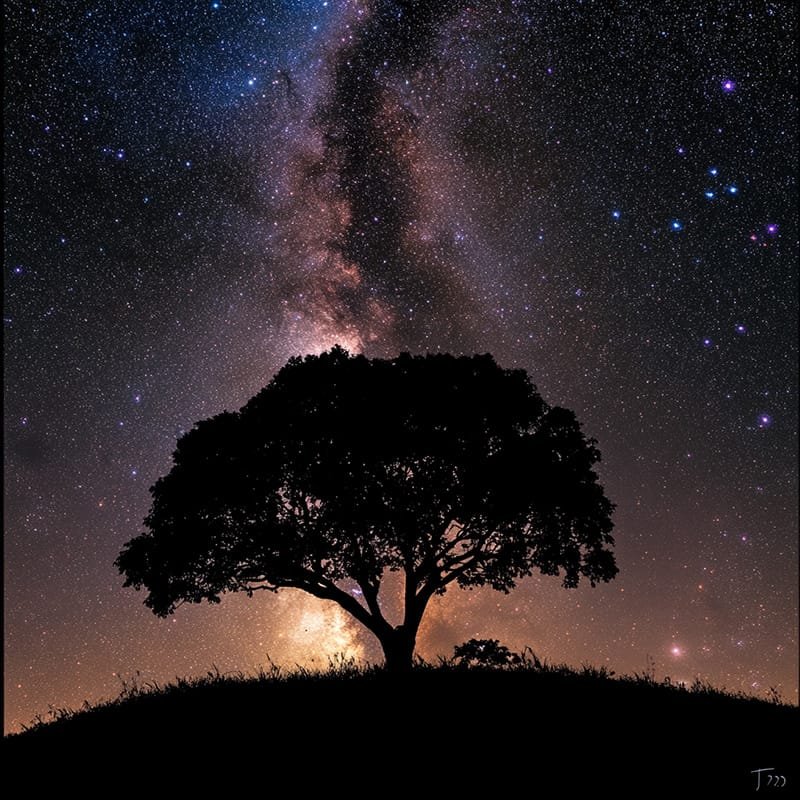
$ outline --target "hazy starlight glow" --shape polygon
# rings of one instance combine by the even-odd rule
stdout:
[[[349,616],[337,606],[332,604],[324,604],[314,598],[302,597],[291,597],[294,613],[287,614],[284,637],[296,661],[303,663],[318,663],[326,667],[326,660],[338,657],[361,659],[364,655],[364,649],[359,641],[357,632]],[[298,615],[296,611],[298,605],[303,609]]]

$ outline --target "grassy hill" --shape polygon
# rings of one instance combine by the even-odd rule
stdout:
[[[259,787],[271,786],[257,795],[305,796],[307,788],[330,789],[334,796],[373,797],[408,789],[421,796],[516,792],[521,797],[582,797],[613,789],[617,796],[661,796],[670,789],[684,796],[740,796],[756,789],[754,769],[773,768],[791,788],[798,778],[795,751],[800,715],[798,708],[713,690],[699,685],[687,690],[646,677],[614,678],[599,670],[525,665],[515,668],[499,669],[421,666],[408,676],[392,676],[378,669],[341,666],[327,673],[265,674],[255,677],[218,675],[159,687],[128,686],[119,699],[77,712],[63,712],[3,741],[5,778],[45,766],[58,760],[102,762],[117,758],[134,777],[173,771],[198,780],[228,770],[231,764],[247,765]],[[787,796],[792,789],[768,787],[770,794]],[[770,773],[762,773],[762,794]]]

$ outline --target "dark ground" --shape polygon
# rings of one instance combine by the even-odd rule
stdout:
[[[513,791],[517,797],[589,797],[601,790],[621,796],[732,797],[756,791],[755,769],[775,768],[762,774],[759,795],[793,796],[800,776],[795,753],[800,709],[715,692],[681,690],[643,679],[618,680],[566,671],[423,669],[401,678],[373,670],[273,679],[212,678],[155,691],[131,692],[129,698],[69,716],[4,739],[5,780],[27,776],[38,784],[91,786],[96,765],[125,777],[115,786],[148,795],[161,777],[190,786],[223,780],[230,791],[241,781],[250,796],[305,797],[311,790],[335,797],[370,798],[412,792],[417,796],[495,796]]]

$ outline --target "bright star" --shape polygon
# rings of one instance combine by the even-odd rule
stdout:
[[[615,219],[619,219],[622,213],[618,210],[613,210],[612,213],[612,217]]]
[[[728,187],[727,188],[728,193],[732,194],[736,194],[738,193],[738,189],[739,188],[734,185],[732,185]]]
[[[704,193],[705,197],[709,199],[713,199],[715,195],[715,192],[711,190],[706,190]]]
[[[675,219],[671,221],[670,226],[673,231],[681,231],[683,228],[683,223],[679,220]]]
[[[710,167],[708,171],[711,176],[717,176],[718,174],[718,169],[715,167]]]
[[[773,421],[772,417],[765,413],[761,413],[758,418],[758,428],[764,429],[771,426]]]
[[[722,82],[722,88],[724,92],[729,93],[734,92],[736,88],[736,84],[732,79],[727,79]]]

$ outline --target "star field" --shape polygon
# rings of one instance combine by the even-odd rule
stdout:
[[[167,470],[176,438],[203,417],[242,406],[291,355],[342,346],[378,357],[406,351],[492,352],[502,366],[526,368],[547,402],[572,407],[603,453],[601,480],[614,503],[619,576],[609,585],[566,591],[555,578],[531,577],[510,594],[451,591],[428,610],[417,651],[430,658],[471,637],[494,638],[557,662],[606,664],[618,672],[643,672],[652,658],[658,675],[763,694],[773,687],[797,703],[797,60],[797,12],[793,3],[711,2],[684,8],[652,2],[397,2],[370,0],[6,4],[5,235],[4,239],[6,730],[14,730],[48,708],[116,694],[120,680],[139,670],[145,680],[255,667],[266,662],[323,664],[336,652],[377,661],[377,645],[340,611],[302,594],[226,599],[220,607],[185,607],[165,621],[152,616],[112,567],[121,545],[140,532],[152,483]]]

